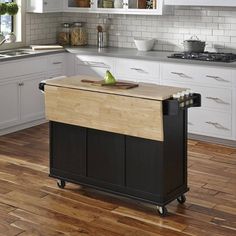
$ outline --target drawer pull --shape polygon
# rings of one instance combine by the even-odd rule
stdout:
[[[223,130],[229,130],[229,129],[216,122],[211,122],[210,121],[206,122],[206,123],[213,126],[218,129]]]
[[[179,72],[171,72],[172,74],[177,75],[182,78],[186,78],[191,79],[193,78],[183,73]]]
[[[144,73],[147,74],[149,73],[144,70],[140,68],[131,68],[129,69],[134,70],[140,73]]]
[[[188,125],[193,126],[194,124],[190,122],[188,122]]]
[[[61,64],[63,63],[61,62],[53,62],[54,65]]]
[[[207,78],[212,78],[216,80],[216,81],[229,83],[230,81],[224,79],[218,76],[216,76],[206,75]]]
[[[215,101],[217,103],[222,104],[229,105],[229,103],[222,100],[222,99],[215,97],[206,97],[206,99]]]

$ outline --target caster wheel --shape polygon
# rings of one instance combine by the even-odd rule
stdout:
[[[63,180],[58,180],[57,182],[57,186],[62,189],[64,189],[64,188],[66,184],[67,183]]]
[[[157,207],[159,215],[163,217],[167,215],[168,212],[166,207],[164,206],[162,206],[158,207],[160,206]]]
[[[180,204],[184,204],[186,202],[186,198],[185,195],[181,195],[181,196],[177,198],[177,200]]]

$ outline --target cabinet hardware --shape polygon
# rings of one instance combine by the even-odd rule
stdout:
[[[223,130],[229,130],[229,129],[220,124],[216,122],[206,121],[208,122],[204,122],[206,123],[213,126],[218,129]]]
[[[183,73],[179,72],[171,72],[172,74],[177,75],[182,78],[186,78],[191,79],[193,78]]]
[[[230,81],[224,79],[218,76],[216,76],[206,75],[207,78],[211,78],[216,80],[216,81],[229,83]]]
[[[25,83],[21,82],[17,84],[20,86],[24,86],[24,84]]]
[[[140,68],[131,68],[129,69],[134,70],[141,73],[145,73],[147,74],[149,73],[144,70]]]
[[[194,124],[190,122],[188,122],[188,125],[193,126]]]
[[[61,62],[53,62],[54,65],[61,64],[63,63]]]
[[[206,97],[206,99],[215,101],[216,103],[228,105],[231,103],[226,102],[219,98],[215,97]]]
[[[45,1],[44,0],[43,4],[46,5],[49,3]]]

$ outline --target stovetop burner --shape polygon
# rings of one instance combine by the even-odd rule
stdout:
[[[190,53],[185,52],[181,53],[175,53],[170,56],[167,57],[169,58],[186,59],[193,60],[210,61],[220,62],[224,62],[227,63],[236,61],[236,54],[228,53],[213,53],[209,52],[199,53]]]

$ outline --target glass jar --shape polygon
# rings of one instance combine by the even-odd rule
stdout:
[[[88,37],[86,29],[83,23],[81,22],[74,22],[71,28],[71,45],[74,46],[78,46],[87,45],[88,43]]]
[[[63,45],[61,46],[68,45],[70,44],[70,24],[68,23],[64,23],[63,22],[62,27],[58,35],[58,44]]]

